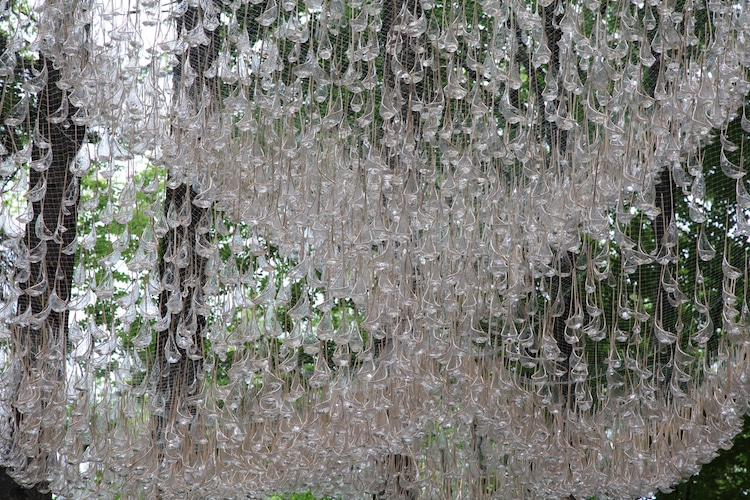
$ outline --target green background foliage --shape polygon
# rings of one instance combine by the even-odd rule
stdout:
[[[743,430],[736,436],[732,448],[720,451],[719,455],[711,462],[703,466],[700,471],[685,482],[676,486],[672,493],[661,493],[656,496],[656,500],[712,500],[737,499],[750,497],[750,416],[745,416]]]

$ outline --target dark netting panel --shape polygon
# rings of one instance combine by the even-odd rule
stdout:
[[[349,498],[632,498],[672,486],[729,445],[748,409],[750,327],[746,300],[750,211],[744,144],[749,135],[750,8],[746,1],[382,0],[204,0],[117,2],[93,0],[3,1],[0,7],[0,462],[17,481],[69,498],[257,498],[277,492],[307,491]]]

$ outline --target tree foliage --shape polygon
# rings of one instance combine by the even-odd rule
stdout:
[[[747,498],[750,494],[750,416],[746,416],[744,420],[744,426],[741,432],[736,436],[732,447],[726,450],[721,450],[716,458],[702,467],[700,471],[683,483],[675,486],[674,491],[667,493],[660,493],[656,496],[656,500],[718,500]]]

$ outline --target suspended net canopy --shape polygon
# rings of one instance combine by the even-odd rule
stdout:
[[[101,2],[97,0],[53,0],[31,3],[0,1],[1,138],[0,279],[0,462],[18,482],[71,498],[261,498],[276,492],[307,491],[349,498],[626,498],[668,489],[730,445],[748,408],[750,365],[747,284],[750,201],[743,154],[750,124],[742,107],[750,87],[750,5],[744,0],[615,1],[267,0]]]

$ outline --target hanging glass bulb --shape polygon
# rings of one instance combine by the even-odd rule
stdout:
[[[748,9],[720,0],[700,9],[661,2],[497,2],[439,5],[429,0],[327,2],[143,2],[127,17],[101,3],[49,1],[26,24],[37,38],[10,37],[0,62],[8,108],[3,123],[24,133],[0,146],[10,183],[0,206],[0,248],[15,254],[7,273],[11,302],[0,305],[6,359],[0,407],[20,409],[1,422],[2,460],[25,485],[47,480],[56,495],[75,498],[85,492],[232,497],[312,489],[335,496],[445,496],[561,496],[636,497],[680,481],[730,440],[747,400],[745,277],[747,262],[737,238],[750,232],[741,129],[750,130],[742,105],[748,85]],[[20,80],[21,54],[38,54],[39,63]]]

